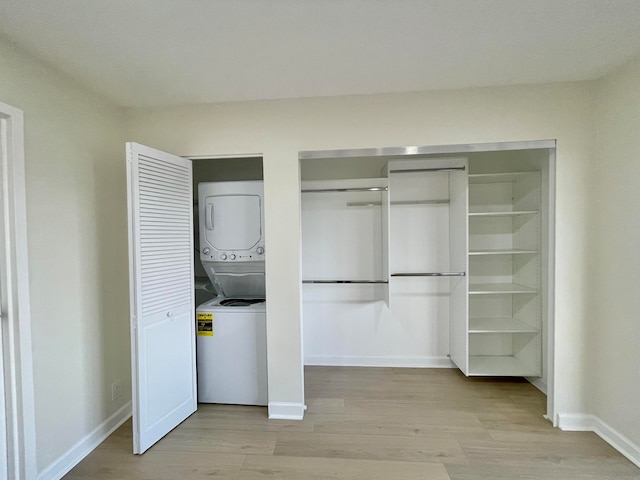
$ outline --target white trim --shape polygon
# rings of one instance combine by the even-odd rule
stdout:
[[[363,157],[396,157],[441,154],[451,154],[516,150],[543,149],[556,149],[556,139],[519,141],[509,142],[496,142],[469,144],[435,145],[370,148],[304,151],[299,151],[299,159],[317,159]]]
[[[528,381],[539,390],[544,394],[547,395],[547,384],[543,378],[541,377],[525,377],[527,381]]]
[[[546,417],[556,420],[555,411],[555,370],[557,366],[555,360],[555,280],[556,268],[555,261],[556,183],[556,159],[557,139],[544,139],[542,140],[461,144],[349,149],[329,150],[299,151],[298,156],[299,160],[313,159],[317,160],[333,158],[370,157],[414,157],[422,155],[449,154],[462,154],[476,152],[505,151],[512,150],[549,149],[549,157],[548,186],[549,192],[548,251],[547,294],[546,323],[547,367],[545,375],[544,391],[537,382],[533,384],[547,394],[547,406]],[[321,357],[305,356],[305,365],[346,365],[379,366],[436,367],[427,363],[419,364],[404,364],[340,363],[336,360],[331,361]],[[300,308],[302,308],[302,292],[300,298]]]
[[[557,416],[557,427],[564,431],[593,431],[595,416],[588,414],[583,414],[559,413]]]
[[[640,467],[640,446],[596,416],[589,414],[557,414],[557,424],[560,429],[566,431],[591,431],[595,433],[599,436],[638,467]]]
[[[8,348],[4,358],[7,362],[5,385],[7,390],[6,405],[7,431],[8,462],[9,477],[30,480],[36,478],[37,465],[36,456],[31,327],[28,267],[24,141],[24,120],[22,111],[0,102],[0,129],[3,139],[0,160],[2,172],[2,186],[0,190],[3,196],[1,216],[4,233],[3,271],[2,283],[6,286],[7,301],[6,310],[8,320],[5,324]]]
[[[397,367],[420,368],[456,368],[448,357],[403,357],[381,356],[305,356],[304,364],[310,366],[354,366],[377,367]]]
[[[59,480],[65,475],[105,440],[126,421],[131,417],[131,402],[128,402],[113,414],[82,439],[74,445],[38,475],[38,480]]]
[[[302,403],[278,402],[268,402],[268,418],[271,420],[275,419],[292,420],[302,420],[304,417],[304,413],[307,407]]]
[[[179,155],[184,158],[190,160],[212,160],[233,159],[256,158],[263,159],[263,153],[248,153],[244,154],[227,154],[205,155],[198,155],[194,156],[190,155]]]
[[[555,377],[556,366],[555,357],[555,337],[556,333],[555,320],[556,285],[555,279],[556,273],[556,161],[556,148],[551,148],[549,157],[547,187],[548,185],[548,203],[547,260],[547,268],[546,289],[547,295],[546,324],[542,327],[547,329],[544,338],[546,345],[546,372],[543,372],[545,379],[545,388],[544,392],[547,396],[547,407],[546,416],[551,419],[555,419],[555,404],[556,400]]]

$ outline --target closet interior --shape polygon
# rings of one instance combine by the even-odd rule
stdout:
[[[301,158],[302,255],[304,352],[306,365],[344,365],[410,367],[458,367],[466,376],[522,376],[545,389],[551,250],[549,229],[551,200],[549,184],[552,147],[448,154],[316,158]]]

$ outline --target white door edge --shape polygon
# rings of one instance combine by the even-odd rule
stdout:
[[[3,362],[5,410],[7,435],[7,460],[8,478],[35,480],[37,473],[35,438],[35,424],[29,287],[24,154],[24,124],[23,111],[0,102],[0,156],[2,172],[2,184],[0,188],[4,238],[2,256],[2,286],[6,304],[2,306],[4,345],[5,345]]]

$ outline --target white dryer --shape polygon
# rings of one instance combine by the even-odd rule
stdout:
[[[197,307],[197,362],[198,402],[205,403],[239,404],[248,405],[267,405],[266,307],[263,298],[224,298],[218,297]]]
[[[198,186],[200,254],[201,263],[218,292],[228,297],[245,296],[265,296],[264,228],[263,181],[201,182]]]

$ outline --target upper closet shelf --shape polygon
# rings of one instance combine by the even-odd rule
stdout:
[[[497,173],[475,174],[470,174],[468,177],[469,184],[477,184],[500,183],[513,182],[530,175],[537,175],[541,172],[535,171],[528,172],[517,172]]]
[[[471,283],[469,286],[469,294],[473,295],[488,294],[506,294],[529,293],[537,293],[536,289],[516,284],[500,283],[476,283],[478,284]]]
[[[475,256],[498,255],[504,255],[527,254],[536,254],[537,252],[536,250],[522,249],[484,249],[480,250],[470,250],[469,253],[470,256]]]
[[[504,217],[507,216],[530,215],[534,215],[540,213],[535,210],[527,210],[525,211],[494,211],[472,212],[468,213],[469,217],[496,217],[500,216]]]

